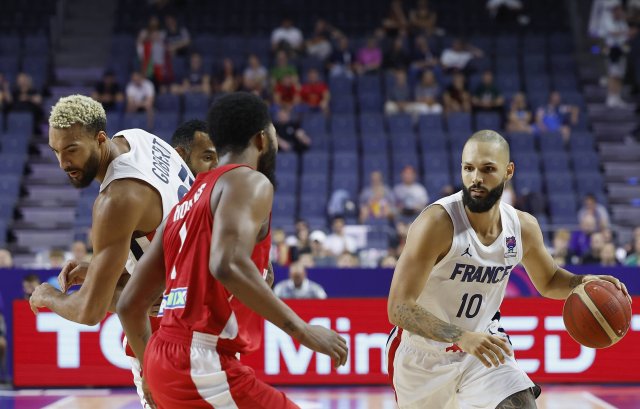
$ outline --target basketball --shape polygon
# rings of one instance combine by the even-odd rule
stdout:
[[[631,306],[627,297],[613,283],[602,280],[594,280],[577,286],[567,299],[563,309],[563,318],[566,329],[574,340],[585,346],[593,348],[606,348],[618,342],[628,331],[631,321]]]

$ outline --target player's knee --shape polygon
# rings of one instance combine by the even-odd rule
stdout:
[[[515,393],[504,399],[495,409],[536,409],[535,397],[531,389],[528,389]]]

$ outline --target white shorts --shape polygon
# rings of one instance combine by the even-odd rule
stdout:
[[[144,409],[150,409],[149,405],[146,401],[144,397],[144,393],[142,387],[142,383],[141,370],[140,363],[138,359],[133,357],[129,357],[131,364],[131,368],[133,376],[134,384],[135,384],[137,393],[140,399],[141,407]]]
[[[526,374],[518,365],[513,356],[505,355],[505,363],[495,367],[487,368],[474,356],[463,352],[441,351],[410,339],[406,333],[403,338],[401,329],[394,329],[387,344],[387,354],[389,375],[392,379],[398,405],[402,409],[423,409],[427,408],[442,409],[493,409],[506,398],[515,393],[535,386]],[[497,334],[506,337],[503,332]]]

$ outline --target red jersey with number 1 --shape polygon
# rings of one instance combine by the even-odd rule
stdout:
[[[160,329],[184,330],[186,335],[194,331],[218,336],[217,350],[226,354],[246,353],[256,350],[261,342],[263,324],[262,318],[240,302],[211,274],[209,267],[209,258],[214,220],[210,205],[211,194],[219,178],[227,172],[244,165],[225,165],[208,172],[198,175],[190,191],[174,208],[168,216],[163,237],[164,256],[166,269],[166,288],[161,308],[162,320]],[[264,279],[268,269],[271,235],[270,230],[265,238],[254,246],[252,259]]]

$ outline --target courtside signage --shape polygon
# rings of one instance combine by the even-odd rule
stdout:
[[[270,323],[266,323],[261,350],[242,358],[244,362],[253,367],[260,378],[275,384],[387,384],[384,350],[390,328],[386,315],[386,299],[330,299],[329,300],[291,301],[287,303],[307,321],[333,329],[346,338],[351,350],[347,365],[336,370],[332,365],[330,359],[302,347]],[[27,302],[19,300],[14,302],[14,381],[16,386],[129,386],[133,382],[129,364],[122,347],[122,331],[118,317],[110,315],[98,325],[90,326],[73,323],[49,312],[40,312],[36,317],[31,311]],[[519,364],[537,382],[640,382],[640,372],[631,369],[640,367],[640,349],[636,347],[640,342],[640,314],[634,315],[631,330],[624,339],[612,347],[599,351],[577,345],[564,330],[561,313],[562,302],[538,298],[505,299],[502,310],[504,327],[510,335]],[[635,305],[640,305],[640,297],[634,297]]]

